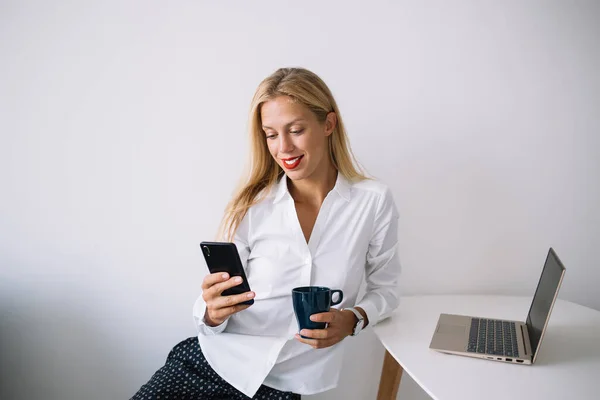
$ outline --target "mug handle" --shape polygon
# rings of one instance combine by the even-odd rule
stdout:
[[[343,299],[343,294],[342,290],[331,290],[331,304],[332,306],[337,305],[341,303]],[[335,293],[338,293],[339,295],[339,299],[335,302],[333,301],[333,297]]]

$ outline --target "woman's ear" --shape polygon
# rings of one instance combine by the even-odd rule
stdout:
[[[337,125],[337,116],[335,112],[331,112],[327,114],[325,124],[325,132],[326,136],[330,136],[333,132],[335,128]]]

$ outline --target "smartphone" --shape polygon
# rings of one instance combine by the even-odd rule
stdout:
[[[234,243],[224,242],[201,242],[200,246],[208,267],[210,273],[215,273],[224,272],[228,273],[230,277],[238,276],[242,276],[242,283],[226,290],[222,292],[222,296],[226,296],[239,294],[247,292],[251,290],[248,283],[237,249]],[[254,298],[239,304],[251,305],[254,303]]]

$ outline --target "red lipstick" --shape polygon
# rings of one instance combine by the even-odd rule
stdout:
[[[302,155],[298,157],[289,158],[285,159],[281,159],[284,167],[289,170],[293,170],[293,169],[297,168],[303,158],[303,155]],[[290,164],[291,161],[294,160],[294,162]]]

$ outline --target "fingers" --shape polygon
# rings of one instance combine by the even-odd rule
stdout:
[[[212,274],[206,277],[208,278],[210,277],[209,282],[213,281],[213,279],[218,280],[209,286],[205,288],[204,283],[207,279],[204,280],[203,285],[203,296],[204,300],[208,302],[211,299],[216,297],[221,296],[222,292],[228,289],[236,286],[242,283],[242,278],[238,276],[232,277],[229,279],[225,279],[224,276],[228,274],[216,274],[219,276],[212,278],[211,275],[216,275]]]
[[[221,324],[232,315],[246,309],[252,305],[250,304],[240,304],[251,299],[255,296],[254,292],[247,292],[239,295],[221,296],[212,299],[206,303],[206,312],[209,319],[217,324]]]
[[[230,288],[240,285],[242,282],[242,278],[239,276],[234,276],[236,277],[232,277],[224,282],[217,283],[210,288],[209,291],[213,292],[214,297],[215,296],[221,296],[222,292]]]
[[[210,274],[205,277],[202,283],[202,289],[203,291],[209,289],[209,288],[217,283],[223,282],[228,280],[229,278],[229,274],[225,273],[212,273],[214,274]]]
[[[206,304],[206,311],[210,320],[218,324],[222,323],[231,315],[246,309],[251,305],[244,304],[240,304],[255,297],[255,292],[248,292],[240,294],[227,296],[222,296],[223,291],[236,286],[242,283],[242,278],[238,276],[231,277],[226,273],[214,273],[206,276],[203,281],[202,286],[203,291],[202,296]]]
[[[338,311],[334,309],[330,309],[333,310],[328,312],[322,313],[314,314],[310,316],[310,320],[314,322],[320,322],[331,323],[335,321]]]
[[[296,334],[295,337],[299,342],[307,344],[316,349],[324,348],[329,347],[342,340],[334,337],[326,339],[321,339],[303,338],[298,334]],[[319,331],[321,330],[313,330],[312,332]],[[301,334],[305,336],[309,336],[303,333]],[[309,329],[308,332],[311,332]]]
[[[308,345],[316,349],[329,347],[334,345],[343,340],[346,335],[341,328],[345,325],[343,315],[341,317],[338,309],[331,308],[329,312],[314,314],[310,316],[311,321],[326,323],[328,324],[326,329],[316,329],[312,330],[308,329],[303,329],[294,337],[299,341]]]
[[[299,334],[306,337],[314,339],[325,339],[329,338],[332,334],[332,330],[328,329],[314,329],[316,330],[302,329]]]
[[[214,310],[228,308],[239,304],[240,303],[247,301],[255,297],[255,292],[246,292],[241,294],[226,296],[221,296],[214,298],[211,302],[209,307],[208,303],[207,306]]]

